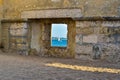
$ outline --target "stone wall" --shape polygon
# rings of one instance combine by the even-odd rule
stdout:
[[[47,9],[56,8],[70,8],[75,7],[75,5],[76,1],[72,0],[54,0],[56,1],[52,0],[43,0],[45,1],[41,0],[23,0],[25,1],[17,0],[18,1],[14,0],[8,0],[10,1],[6,0],[2,0],[4,1],[4,18],[10,18],[11,19],[16,18],[20,18],[21,16],[21,12],[31,10]],[[80,5],[78,6],[81,6],[84,2],[80,0],[76,3],[79,3]]]
[[[9,45],[9,30],[8,32],[10,24],[11,23],[2,23],[2,26],[1,35],[2,33],[1,38],[1,48],[5,50],[6,51],[8,51]],[[4,27],[3,28],[3,26],[4,26]]]
[[[70,58],[74,58],[75,56],[75,33],[76,35],[75,27],[76,29],[75,24],[75,22],[71,19],[42,19],[42,20],[40,19],[38,20],[30,20],[29,19],[28,24],[30,28],[30,33],[31,37],[30,40],[31,38],[30,43],[30,55],[37,55],[47,57],[55,57]],[[51,27],[52,23],[64,23],[68,25],[68,43],[67,47],[52,47],[51,44]]]
[[[0,0],[0,22],[3,17],[3,2],[4,1]],[[3,33],[0,32],[0,46],[1,44],[1,37],[2,35],[1,34]],[[0,23],[0,29],[1,31],[1,21]]]
[[[0,0],[0,21],[2,19],[3,15],[3,0]]]
[[[74,21],[71,19],[62,19],[57,15],[59,19],[55,19],[56,17],[49,19],[51,16],[46,18],[48,19],[42,19],[32,20],[31,19],[29,24],[31,32],[30,33],[31,37],[29,41],[31,50],[30,51],[31,53],[35,53],[37,55],[46,56],[61,57],[65,57],[72,58],[76,55],[77,58],[92,59],[102,59],[110,61],[114,61],[116,62],[120,61],[120,21],[84,21],[76,21],[76,26]],[[5,19],[11,19],[9,20],[16,19],[20,19],[23,12],[30,11],[41,10],[48,9],[46,10],[55,9],[74,9],[80,9],[80,17],[107,17],[119,16],[120,14],[120,1],[118,0],[23,0],[25,1],[17,0],[0,0],[0,20]],[[68,44],[67,48],[53,47],[50,46],[51,23],[64,23],[68,24]],[[8,29],[11,23],[2,23],[2,30],[0,34],[2,33],[2,38],[0,37],[1,42],[5,49],[8,49],[9,42],[7,41],[9,40]],[[22,18],[26,18],[28,17],[24,17]],[[41,16],[44,18],[46,17]]]
[[[105,17],[110,16],[118,16],[119,12],[118,9],[120,5],[120,1],[118,0],[86,0],[84,6],[84,15],[87,16],[91,17],[100,16],[107,16]]]
[[[120,21],[77,21],[76,24],[76,34],[77,32],[76,37],[76,57],[79,58],[92,59],[90,58],[97,59],[104,59],[108,61],[113,61],[117,62],[120,61],[120,55],[119,57],[120,53]]]
[[[2,33],[1,31],[2,35],[1,42],[1,47],[3,51],[8,52],[6,51],[12,52],[16,52],[16,51],[21,54],[26,55],[28,55],[29,47],[30,39],[29,41],[30,37],[29,30],[28,26],[26,22],[2,22],[2,31],[1,29]]]
[[[118,0],[43,0],[45,1],[41,0],[23,0],[25,1],[17,0],[3,0],[4,4],[3,2],[3,8],[0,8],[1,9],[3,9],[3,17],[6,18],[12,19],[15,18],[20,18],[21,14],[21,12],[25,11],[34,10],[44,9],[59,8],[78,8],[82,10],[83,17],[84,16],[94,16],[92,17],[99,16],[117,16],[119,15],[119,11],[120,1]]]

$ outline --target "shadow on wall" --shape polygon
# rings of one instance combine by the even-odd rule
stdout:
[[[4,46],[2,42],[0,45],[0,50],[4,52],[6,52],[4,50]]]
[[[3,49],[4,47],[2,43],[0,45],[0,49]]]

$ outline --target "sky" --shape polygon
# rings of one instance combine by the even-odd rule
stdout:
[[[62,37],[67,38],[67,24],[52,24],[52,34],[51,32],[52,36],[53,37]]]

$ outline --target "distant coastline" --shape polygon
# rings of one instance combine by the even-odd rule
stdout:
[[[61,37],[52,37],[52,40],[59,40],[57,39],[63,40],[67,40],[67,38]]]

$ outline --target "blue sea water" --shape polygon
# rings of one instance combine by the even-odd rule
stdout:
[[[53,38],[51,45],[54,47],[67,47],[67,40],[59,40],[61,41],[55,40]]]

